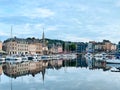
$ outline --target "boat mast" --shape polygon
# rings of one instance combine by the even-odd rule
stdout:
[[[9,44],[10,49],[9,54],[12,55],[12,27],[11,25],[11,29],[10,38],[10,46]]]
[[[12,31],[13,27],[11,25],[11,40],[13,36],[12,35]]]

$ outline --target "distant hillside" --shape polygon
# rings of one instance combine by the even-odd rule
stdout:
[[[49,43],[47,44],[54,44],[61,43],[61,44],[65,43],[65,42],[61,40],[51,39],[46,39],[48,38],[44,39]]]

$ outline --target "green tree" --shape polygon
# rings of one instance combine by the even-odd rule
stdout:
[[[69,46],[70,51],[76,51],[76,44],[75,43],[71,43]]]

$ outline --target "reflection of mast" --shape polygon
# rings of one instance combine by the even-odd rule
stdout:
[[[23,84],[23,77],[21,77],[22,81]]]
[[[65,64],[64,68],[65,66],[64,71],[67,72],[67,67],[66,63],[67,65],[66,58],[64,64]]]
[[[12,76],[11,78],[11,90],[12,90]]]
[[[0,76],[0,83],[1,81],[1,74]]]
[[[46,72],[44,67],[42,71],[42,76],[43,84],[44,84],[45,72]]]
[[[77,57],[76,59],[76,68],[77,66]]]
[[[10,77],[10,90],[13,90],[12,85],[12,64],[10,63],[8,63],[9,68],[7,69],[9,69]]]
[[[0,83],[1,81],[1,76],[3,72],[2,65],[0,65]]]
[[[78,59],[77,58],[79,57],[76,57],[76,66],[77,68],[77,63]],[[77,43],[76,46],[76,51],[75,49],[76,53],[75,53],[77,56]]]
[[[10,73],[11,83],[10,81],[11,85],[11,90],[13,89],[12,86],[12,68],[10,64],[10,71],[11,75]]]

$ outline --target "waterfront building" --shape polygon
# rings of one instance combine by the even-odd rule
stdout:
[[[29,52],[29,54],[36,54],[36,45],[34,44],[29,44],[28,46]]]
[[[120,53],[120,42],[118,42],[117,48],[117,52]]]
[[[42,48],[43,48],[41,43],[35,43],[36,49],[36,54],[42,54]],[[45,49],[45,50],[49,50],[47,49],[49,48]]]
[[[8,54],[12,55],[10,54],[17,54],[17,43],[18,42],[14,41],[9,40],[9,41],[3,43],[3,50],[5,50]]]
[[[78,42],[80,43],[76,43],[76,49],[77,53],[85,53],[86,51],[86,47],[87,49],[88,44],[83,42]]]
[[[111,50],[112,43],[108,40],[103,40],[103,44],[105,45],[105,50],[106,52],[110,52]]]
[[[0,40],[0,51],[2,51],[2,42]]]
[[[63,51],[63,50],[62,46],[58,46],[57,49],[58,53],[62,53]]]
[[[93,53],[95,49],[95,43],[97,42],[93,41],[90,41],[88,44],[87,48],[87,52],[89,52]]]
[[[115,55],[117,59],[120,59],[120,40],[116,46],[116,51]]]
[[[57,51],[55,44],[51,44],[53,45],[49,45],[49,52],[52,53],[56,53]]]
[[[3,46],[3,50],[7,52],[7,53],[11,55],[12,54],[27,54],[28,52],[28,42],[24,39],[22,39],[14,37],[15,38],[6,39],[8,40],[4,41]]]
[[[55,44],[51,45],[51,47],[49,49],[50,53],[57,54],[58,53],[62,53],[63,51],[62,45],[58,44],[60,45],[56,45]]]
[[[116,44],[112,43],[108,40],[103,40],[103,42],[96,42],[95,45],[95,52],[107,52],[107,53],[111,52],[115,52],[116,50]]]
[[[104,52],[105,45],[101,42],[99,42],[95,44],[95,52]]]
[[[3,49],[4,50],[9,54],[12,55],[13,54],[17,54],[21,55],[28,54],[42,54],[43,50],[42,42],[41,44],[39,40],[39,43],[37,40],[36,42],[34,41],[28,42],[27,39],[22,39],[18,38],[14,37],[16,38],[7,39],[5,42],[4,40]]]
[[[116,52],[117,48],[117,45],[116,44],[112,44],[111,48],[111,52]]]
[[[3,50],[3,44],[0,40],[0,56],[2,56],[2,55],[7,53],[4,51]]]
[[[29,54],[42,54],[42,44],[40,43],[33,43],[28,45],[29,49],[28,48]]]
[[[28,42],[26,40],[22,40],[22,39],[18,41],[17,42],[17,53],[15,54],[28,54],[29,53],[28,48]]]

